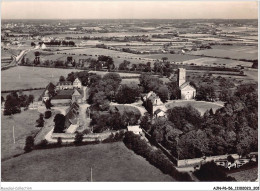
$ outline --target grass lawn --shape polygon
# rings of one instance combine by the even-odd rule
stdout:
[[[158,169],[151,165],[143,158],[137,155],[132,151],[126,148],[122,142],[115,143],[111,143],[73,147],[66,147],[54,149],[40,150],[36,150],[18,157],[2,162],[2,179],[5,181],[48,182],[46,181],[82,182],[90,181],[90,172],[91,166],[93,171],[93,181],[115,181],[119,182],[128,181],[175,181],[172,177],[164,174]]]
[[[53,82],[55,85],[58,81],[60,76],[62,75],[66,78],[67,74],[73,71],[75,72],[80,70],[72,69],[67,69],[49,68],[37,67],[17,66],[18,67],[14,67],[7,70],[1,71],[1,85],[2,91],[7,90],[25,89],[34,88],[43,88],[47,86],[49,82]]]
[[[166,104],[166,108],[169,109],[175,107],[185,107],[189,105],[190,105],[198,110],[201,114],[202,115],[204,114],[206,110],[210,110],[212,108],[214,113],[217,109],[221,108],[221,106],[212,102],[195,101],[193,100],[188,101],[184,100],[180,101],[182,100],[176,100],[178,101],[174,101],[170,103],[168,103]]]
[[[17,114],[13,115],[13,117],[1,115],[1,159],[7,158],[13,156],[13,155],[23,153],[23,149],[25,144],[25,141],[26,137],[34,133],[39,131],[39,128],[35,127],[35,122],[38,118],[39,117],[39,113],[35,110],[26,110],[28,111],[23,111],[19,114]],[[15,133],[15,138],[16,144],[13,143],[13,127],[14,125]]]
[[[258,167],[250,169],[247,170],[244,170],[239,172],[227,174],[230,176],[235,178],[238,182],[247,181],[255,181],[258,177]]]

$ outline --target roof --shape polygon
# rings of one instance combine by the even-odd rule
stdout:
[[[188,86],[189,86],[195,89],[191,84],[190,86],[190,82],[186,82],[184,83],[178,88],[182,89]]]
[[[140,125],[137,125],[133,126],[127,126],[128,131],[136,132],[140,132],[143,130],[138,126]]]
[[[165,112],[163,110],[159,109],[158,109],[153,113],[156,115],[161,112]]]
[[[68,81],[61,81],[63,82],[59,82],[58,81],[57,86],[66,85],[72,85],[72,82]]]
[[[77,117],[78,119],[78,114],[79,106],[78,104],[74,102],[73,105],[72,103],[66,115],[65,116],[65,128],[67,129],[72,125],[76,125],[78,120]]]
[[[70,95],[57,95],[53,97],[52,100],[63,99],[72,99],[72,96]]]

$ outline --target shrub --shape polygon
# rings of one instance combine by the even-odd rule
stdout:
[[[62,145],[62,141],[61,137],[58,137],[57,141],[57,145],[60,146]]]
[[[49,119],[51,117],[52,113],[51,111],[46,111],[45,114],[45,119]]]
[[[34,146],[34,138],[32,136],[28,136],[26,139],[26,141],[25,145],[24,150],[26,153],[32,151]]]
[[[76,133],[75,139],[74,142],[75,145],[80,145],[82,143],[83,139],[83,134],[81,133]]]
[[[91,133],[91,130],[90,129],[86,129],[82,131],[82,134],[86,135]]]
[[[200,169],[195,171],[194,173],[197,178],[202,181],[235,181],[235,179],[229,176],[227,176],[223,168],[219,166],[217,166],[213,161],[201,165]]]

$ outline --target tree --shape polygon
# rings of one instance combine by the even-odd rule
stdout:
[[[12,93],[8,95],[7,95],[4,108],[4,115],[11,115],[16,113],[20,113],[21,111],[19,100],[18,96],[16,92],[14,92]]]
[[[40,118],[36,120],[36,127],[43,127],[44,125],[44,123],[43,114],[40,114],[39,117]]]
[[[59,81],[59,82],[63,82],[66,81],[64,76],[60,76]]]
[[[46,111],[44,117],[45,119],[49,119],[51,117],[52,113],[51,111]]]
[[[127,104],[134,103],[140,95],[140,91],[139,87],[136,83],[132,83],[128,85],[124,84],[123,86],[122,84],[118,91],[115,97],[116,102],[120,103],[121,104]]]
[[[33,103],[34,99],[34,95],[32,95],[30,94],[28,98],[28,103],[30,103],[28,104]]]
[[[28,136],[26,139],[26,141],[25,145],[24,150],[26,153],[32,151],[34,146],[34,138],[32,136]]]
[[[81,144],[83,140],[83,136],[85,136],[81,133],[76,133],[74,141],[75,146],[76,145],[80,145]]]
[[[130,68],[129,69],[130,63],[130,61],[128,61],[124,60],[121,64],[120,62],[119,69],[120,70],[129,70]]]
[[[157,91],[162,84],[163,86],[163,82],[157,77],[152,76],[148,74],[141,74],[139,78],[140,84],[143,88],[144,93],[147,93],[151,91],[155,91],[156,93],[156,89]]]
[[[33,42],[31,42],[31,46],[35,47],[37,45]]]
[[[168,93],[169,95],[168,88],[166,86],[163,86],[159,87],[159,88],[156,92],[156,93],[160,98],[163,103],[165,103],[168,99]]]
[[[53,106],[50,101],[49,99],[44,102],[46,107],[46,109],[51,109],[52,105]]]
[[[54,118],[54,123],[55,123],[54,127],[54,131],[52,132],[57,133],[64,133],[65,123],[65,116],[62,114],[56,114],[56,116]]]
[[[57,141],[57,145],[60,146],[62,145],[62,141],[61,137],[58,137]]]
[[[167,84],[167,85],[170,96],[171,101],[172,100],[179,99],[181,94],[181,91],[180,91],[178,83],[176,81],[172,81]]]
[[[149,131],[151,128],[151,122],[150,117],[148,113],[144,113],[146,114],[142,117],[141,118],[140,127],[144,129],[145,131]]]
[[[101,92],[96,93],[93,98],[93,105],[92,103],[91,108],[93,108],[95,110],[105,111],[109,109],[109,103],[107,99],[107,97],[104,92],[100,91]]]
[[[169,59],[166,57],[162,57],[163,62],[164,62]]]
[[[213,161],[201,165],[200,169],[194,172],[194,173],[199,180],[204,181],[235,181],[235,179],[229,176],[227,176],[225,172],[223,167],[217,166]]]

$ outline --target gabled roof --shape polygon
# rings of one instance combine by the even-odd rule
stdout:
[[[66,115],[65,116],[65,127],[66,129],[70,127],[70,125],[76,125],[77,123],[77,121],[79,106],[78,104],[74,102],[73,105],[72,103]]]
[[[79,77],[75,78],[75,80],[73,81],[74,83],[77,78],[81,83],[82,83],[81,79]]]
[[[183,83],[180,87],[179,86],[180,90],[188,86],[189,86],[195,89],[191,84],[190,86],[190,82],[187,82]]]
[[[58,99],[72,99],[72,96],[74,92],[74,90],[62,90],[58,91],[57,95],[52,98],[53,100]]]
[[[63,82],[59,82],[58,81],[57,86],[66,85],[72,85],[72,82],[68,81],[61,81]]]

